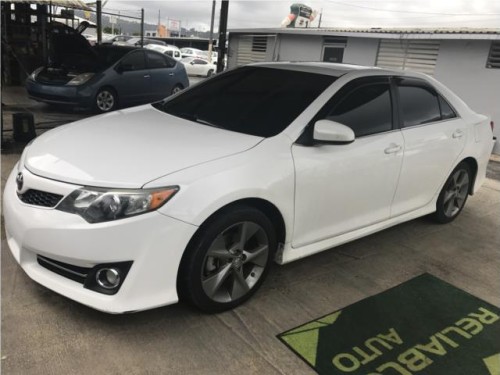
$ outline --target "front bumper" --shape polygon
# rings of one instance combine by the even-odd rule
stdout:
[[[92,106],[92,100],[95,95],[91,87],[87,85],[77,86],[55,85],[44,84],[28,78],[26,82],[26,87],[29,97],[35,100],[53,104],[71,105],[75,106],[88,107]]]
[[[115,221],[96,224],[90,224],[77,215],[23,203],[17,196],[15,178],[17,171],[17,165],[12,172],[5,186],[3,203],[7,241],[13,256],[30,278],[52,290],[71,299],[96,309],[110,313],[122,313],[148,309],[178,302],[176,286],[178,269],[183,252],[197,227],[155,212]],[[85,288],[82,284],[42,267],[37,261],[38,255],[71,265],[89,268],[99,264],[132,261],[132,265],[118,293],[114,295],[107,295]],[[48,191],[64,195],[79,187],[72,185],[42,178],[23,170],[25,185],[24,190],[30,188]]]

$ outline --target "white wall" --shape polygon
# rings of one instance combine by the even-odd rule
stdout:
[[[321,61],[322,45],[322,36],[293,35],[289,34],[282,34],[278,36],[279,40],[279,61]]]
[[[482,40],[442,40],[441,43],[434,77],[447,86],[464,100],[472,109],[481,114],[490,115],[496,126],[494,134],[500,139],[500,69],[486,69],[486,64],[491,42]],[[494,153],[500,153],[500,145],[496,143]]]
[[[344,54],[343,63],[355,64],[359,65],[374,66],[376,61],[379,43],[379,39],[375,38],[354,38],[350,37],[348,39],[346,48]]]

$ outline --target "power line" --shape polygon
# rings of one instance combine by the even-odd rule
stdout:
[[[434,12],[424,12],[416,11],[394,10],[384,9],[366,6],[347,3],[331,0],[326,0],[330,3],[346,6],[359,8],[372,10],[377,11],[397,13],[423,14],[432,15],[437,15],[460,16],[489,16],[500,15],[500,13],[456,13]]]

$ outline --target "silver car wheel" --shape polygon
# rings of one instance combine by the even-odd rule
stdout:
[[[465,169],[459,169],[453,174],[451,179],[446,189],[443,200],[444,210],[445,215],[450,218],[456,215],[462,208],[466,200],[469,189],[469,175]]]
[[[103,90],[98,93],[96,100],[97,106],[100,111],[105,112],[109,111],[113,108],[115,103],[115,99],[114,94],[107,90]]]
[[[173,95],[183,90],[182,89],[180,86],[175,86],[172,90],[172,95]]]
[[[240,298],[247,294],[258,281],[264,272],[267,263],[269,251],[269,240],[265,231],[261,226],[253,222],[246,221],[232,225],[217,236],[209,248],[203,262],[202,273],[202,286],[205,293],[211,300],[221,303],[231,302]]]

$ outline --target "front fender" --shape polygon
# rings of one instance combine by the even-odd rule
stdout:
[[[277,136],[265,140],[255,147],[244,152],[185,169],[151,182],[143,188],[152,188],[173,185],[180,186],[179,192],[166,204],[158,211],[163,214],[191,224],[199,226],[215,212],[227,205],[239,200],[249,198],[260,198],[273,204],[282,214],[285,224],[287,236],[286,242],[291,238],[293,227],[294,199],[294,166],[290,149],[291,141],[285,136]]]

